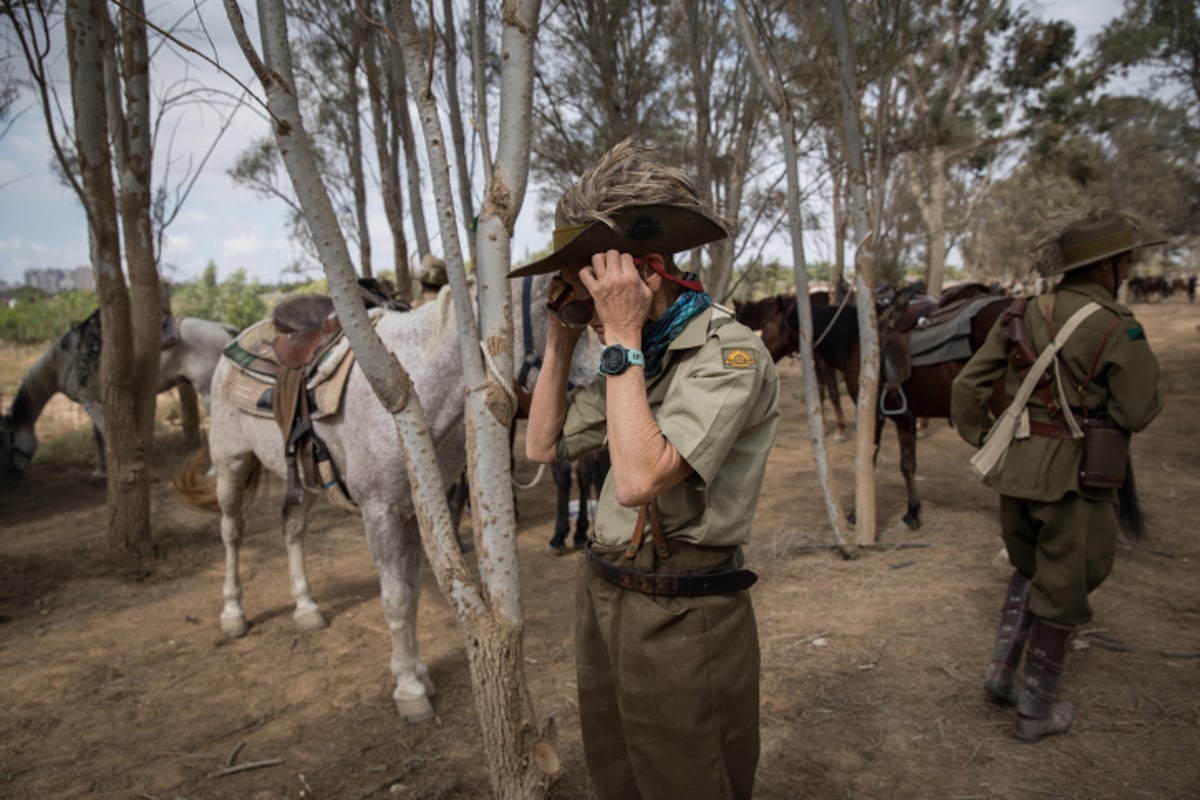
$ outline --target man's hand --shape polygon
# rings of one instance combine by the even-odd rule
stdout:
[[[651,308],[653,294],[642,278],[630,254],[610,250],[605,253],[593,254],[591,265],[582,269],[579,275],[581,281],[595,302],[597,317],[604,329],[606,342],[640,346],[642,329]]]

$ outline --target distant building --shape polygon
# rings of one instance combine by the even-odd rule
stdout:
[[[87,290],[91,291],[95,289],[94,274],[88,265],[68,269],[52,268],[41,268],[27,269],[24,274],[26,286],[36,288],[51,294],[64,291],[81,290]]]

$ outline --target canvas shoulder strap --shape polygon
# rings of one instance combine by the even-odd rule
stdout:
[[[1042,353],[1026,375],[1014,399],[992,428],[983,446],[969,462],[979,477],[986,481],[1003,460],[1019,426],[1028,429],[1026,406],[1040,376],[1049,366],[1065,343],[1084,320],[1103,307],[1095,302],[1089,302],[1073,314]]]

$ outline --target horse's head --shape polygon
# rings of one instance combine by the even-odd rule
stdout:
[[[776,362],[797,351],[799,346],[798,312],[794,295],[776,295],[763,301],[762,312],[758,328],[763,343]]]

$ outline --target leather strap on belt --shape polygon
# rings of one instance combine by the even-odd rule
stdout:
[[[664,559],[669,558],[669,549],[663,533],[661,527],[656,500],[651,500],[640,509],[633,533],[630,545],[625,554],[626,558],[631,559],[635,558],[641,546],[644,534],[645,521],[648,511],[650,518],[651,534],[658,557]]]
[[[615,565],[594,552],[589,544],[586,552],[590,568],[596,576],[620,588],[639,592],[647,595],[691,597],[732,593],[750,588],[757,582],[757,574],[745,569],[734,571],[704,572],[687,574],[661,574],[640,572]]]
[[[1029,423],[1030,433],[1039,436],[1067,440],[1073,440],[1074,438],[1069,427],[1062,423],[1036,420],[1031,419]]]

